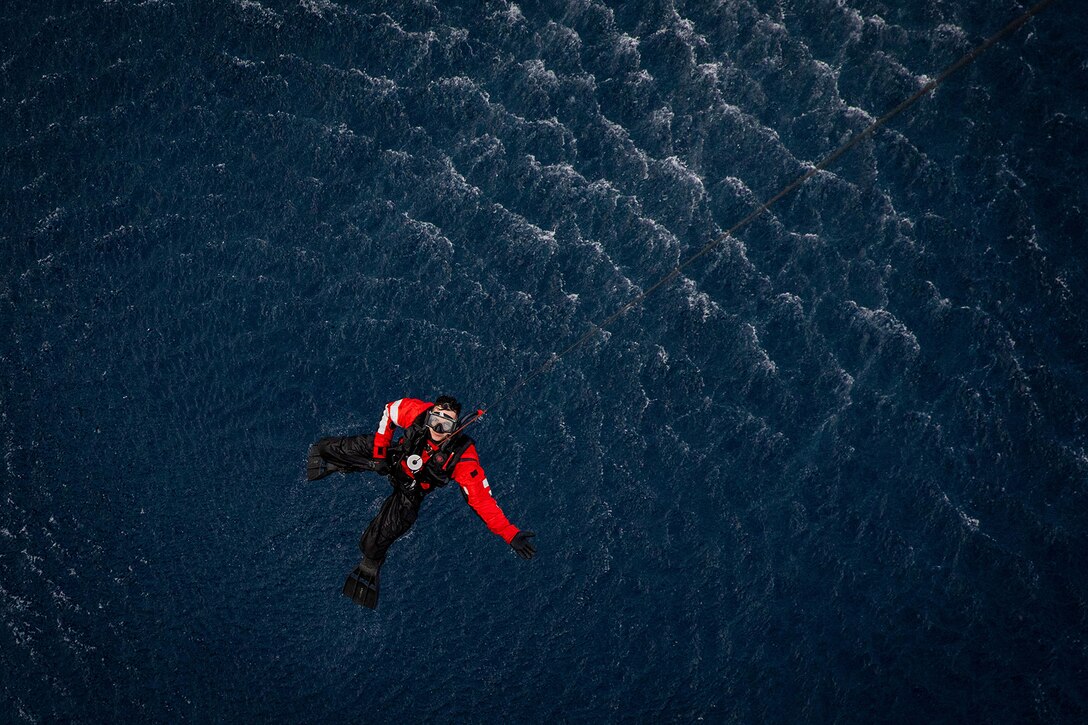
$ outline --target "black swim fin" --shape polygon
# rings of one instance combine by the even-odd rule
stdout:
[[[375,610],[378,604],[380,563],[365,557],[346,578],[342,594],[349,597],[355,602],[361,605]]]
[[[320,451],[319,444],[315,443],[310,448],[308,453],[307,468],[307,480],[312,481],[318,480],[341,470],[338,466],[327,461],[323,458]]]

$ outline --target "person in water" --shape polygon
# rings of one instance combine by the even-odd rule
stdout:
[[[459,485],[468,503],[492,532],[502,538],[522,558],[531,559],[537,550],[530,539],[535,533],[521,530],[509,522],[492,495],[473,440],[458,429],[461,405],[455,398],[443,395],[433,403],[413,398],[404,398],[388,403],[375,434],[322,438],[309,448],[306,477],[313,482],[336,472],[372,471],[387,477],[394,488],[360,539],[363,560],[347,578],[343,592],[355,601],[371,608],[376,608],[379,588],[379,572],[391,544],[410,529],[416,520],[423,498],[437,488],[445,487],[451,480]],[[404,435],[392,443],[396,427],[404,428]]]

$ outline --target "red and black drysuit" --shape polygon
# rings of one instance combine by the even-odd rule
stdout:
[[[404,398],[387,404],[377,432],[371,435],[324,438],[315,444],[316,452],[337,471],[375,471],[383,460],[390,466],[389,477],[394,489],[362,536],[359,547],[367,558],[382,563],[390,545],[410,529],[417,517],[422,499],[433,490],[454,481],[459,485],[467,501],[492,532],[510,544],[519,531],[506,517],[492,496],[473,441],[466,434],[457,434],[441,443],[432,441],[425,423],[434,403],[412,398]],[[424,463],[415,473],[408,467],[408,458],[418,454]],[[396,427],[404,428],[404,435],[395,443],[391,443]]]

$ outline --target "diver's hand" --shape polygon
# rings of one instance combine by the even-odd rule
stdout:
[[[520,531],[515,536],[510,543],[510,545],[518,555],[527,560],[533,558],[536,552],[536,547],[529,539],[536,534],[530,531]]]
[[[370,462],[369,466],[370,470],[383,476],[386,476],[390,474],[391,470],[389,463],[386,459],[375,459]]]

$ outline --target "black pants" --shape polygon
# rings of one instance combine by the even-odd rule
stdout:
[[[409,530],[416,520],[423,495],[417,490],[409,493],[394,486],[394,492],[387,497],[377,515],[371,522],[360,539],[359,548],[367,558],[380,562],[384,561],[389,546]],[[323,459],[346,472],[369,471],[373,462],[373,434],[324,438],[317,442],[318,451]]]

